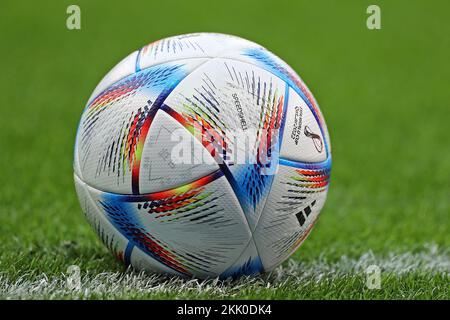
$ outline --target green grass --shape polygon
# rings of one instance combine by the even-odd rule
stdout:
[[[449,1],[376,1],[382,8],[382,30],[370,31],[365,27],[366,7],[374,1],[323,1],[234,1],[198,2],[193,1],[127,2],[121,6],[107,2],[77,1],[82,10],[82,30],[70,31],[65,28],[67,1],[44,2],[33,5],[10,1],[0,4],[1,73],[0,82],[0,167],[0,297],[167,298],[408,298],[449,298],[450,196],[450,136],[448,130],[450,103],[450,25],[448,21]],[[126,272],[111,256],[96,237],[82,215],[74,190],[72,174],[73,147],[77,124],[86,100],[101,77],[124,56],[147,43],[167,36],[198,31],[210,31],[234,34],[258,42],[285,59],[304,79],[315,95],[327,120],[332,142],[333,158],[332,182],[327,203],[312,234],[291,260],[303,263],[289,275],[268,275],[235,283],[203,283],[209,290],[198,289],[198,283],[175,279],[163,279]],[[387,267],[382,274],[382,289],[367,290],[362,270],[322,273],[314,269],[325,257],[327,266],[339,265],[343,256],[357,261],[368,252],[373,252],[377,262],[387,263],[391,253],[426,255],[430,243],[436,245],[441,263],[438,268],[415,267],[405,272]],[[68,266],[79,265],[88,284],[100,273],[115,277],[136,277],[140,280],[131,285],[97,292],[71,293],[57,288]],[[25,281],[35,285],[44,276],[57,282],[46,290],[30,292],[12,290]],[[281,273],[290,271],[289,266],[284,266]]]

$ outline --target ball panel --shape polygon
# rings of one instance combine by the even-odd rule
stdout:
[[[153,272],[166,273],[180,275],[182,274],[173,269],[167,267],[163,264],[152,258],[146,254],[143,255],[142,251],[135,247],[114,225],[108,218],[103,207],[99,204],[102,200],[101,196],[103,193],[90,187],[75,175],[74,176],[76,189],[79,200],[88,222],[95,231],[100,239],[113,254],[117,259],[127,265],[131,264],[137,267],[146,266],[143,269]],[[141,263],[144,259],[145,264]]]
[[[90,103],[83,113],[77,134],[75,154],[76,161],[75,172],[88,184],[101,190],[112,192],[128,194],[133,193],[136,185],[138,186],[139,171],[143,145],[149,128],[159,106],[173,87],[193,69],[204,61],[198,59],[190,60],[164,64],[149,68],[124,78],[106,89]]]
[[[90,225],[94,229],[101,240],[117,259],[125,263],[125,253],[128,241],[123,235],[119,233],[107,219],[102,211],[94,202],[85,183],[76,175],[74,175],[75,186],[80,205],[85,216]]]
[[[312,112],[303,99],[290,87],[286,117],[284,125],[283,140],[280,152],[280,157],[285,159],[302,162],[320,162],[326,160],[327,156],[324,144],[325,143],[318,123]]]
[[[194,138],[193,134],[163,110],[159,110],[155,115],[144,143],[140,170],[139,189],[141,193],[150,193],[177,187],[198,179],[211,173],[219,169],[217,163],[198,140]]]
[[[249,47],[226,54],[226,57],[237,60],[254,64],[272,73],[281,79],[282,79],[302,98],[312,111],[320,127],[322,134],[325,138],[324,142],[327,156],[330,154],[331,150],[329,141],[330,141],[325,120],[316,100],[306,85],[300,77],[289,65],[276,55],[262,47]]]
[[[212,174],[182,186],[160,192],[138,195],[123,195],[103,192],[88,186],[88,191],[94,202],[108,220],[132,245],[132,249],[127,249],[130,255],[136,247],[148,256],[148,264],[146,268],[151,270],[161,264],[178,274],[201,277],[217,276],[230,266],[230,261],[235,261],[240,255],[251,238],[251,234],[242,211],[237,200],[228,183],[219,170]],[[131,264],[135,258],[140,267],[146,264],[146,257],[136,252],[135,257],[131,256]]]
[[[165,38],[151,43],[145,46],[140,50],[138,58],[138,70],[151,66],[167,62],[181,59],[202,58],[215,58],[231,51],[237,51],[243,48],[259,47],[259,45],[244,39],[234,36],[216,33],[192,33]]]
[[[277,162],[272,160],[278,149],[278,136],[285,107],[285,100],[286,86],[285,82],[266,70],[251,64],[229,59],[215,58],[205,63],[181,81],[166,99],[165,104],[178,115],[186,127],[195,123],[204,128],[206,133],[215,135],[217,143],[212,146],[216,159],[237,196],[252,231],[254,229],[267,197],[276,167]],[[207,141],[209,137],[200,137]]]
[[[328,161],[320,165],[310,166],[297,163],[298,168],[281,165],[275,178],[265,207],[253,236],[255,240],[265,270],[271,270],[290,256],[299,247],[311,230],[325,202],[328,188],[330,168]]]

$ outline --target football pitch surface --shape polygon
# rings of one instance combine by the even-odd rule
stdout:
[[[81,30],[66,30],[66,9],[72,2],[58,1],[29,4],[11,1],[1,3],[0,23],[2,46],[0,56],[2,76],[0,80],[1,94],[0,139],[1,143],[0,212],[0,298],[142,298],[345,299],[450,299],[450,136],[448,132],[450,105],[450,25],[448,21],[450,1],[323,1],[140,1],[126,1],[121,6],[108,2],[76,1],[81,9]],[[330,131],[333,159],[331,183],[326,204],[311,235],[290,259],[271,273],[235,281],[189,280],[151,275],[127,270],[108,252],[84,218],[75,193],[72,172],[73,148],[78,121],[89,95],[106,72],[126,55],[152,41],[177,34],[206,31],[233,34],[261,44],[288,62],[306,82],[320,104]],[[381,30],[368,30],[366,9],[372,3],[381,7]],[[79,266],[81,274],[81,290],[71,290],[66,283],[70,265]],[[366,272],[369,265],[377,265],[381,271],[380,289],[370,289]]]

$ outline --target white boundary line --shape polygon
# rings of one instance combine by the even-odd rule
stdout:
[[[318,259],[308,262],[299,262],[292,259],[284,266],[280,266],[270,273],[260,277],[250,277],[242,278],[236,281],[221,281],[217,279],[205,280],[188,280],[175,277],[167,277],[129,271],[125,272],[108,272],[97,274],[92,274],[81,271],[81,290],[74,292],[68,288],[66,275],[49,278],[44,274],[37,278],[30,279],[26,274],[15,281],[9,281],[5,275],[0,273],[0,298],[46,298],[77,297],[88,298],[93,296],[110,298],[124,296],[131,294],[184,294],[191,293],[195,296],[201,294],[211,294],[224,297],[232,297],[244,289],[248,290],[266,288],[275,288],[287,287],[298,288],[313,283],[319,284],[323,281],[336,280],[340,278],[363,276],[368,265],[376,265],[380,268],[382,273],[389,273],[398,276],[406,275],[410,273],[423,273],[429,275],[440,275],[450,277],[450,248],[442,249],[435,245],[426,245],[421,251],[415,252],[390,253],[382,257],[377,256],[370,251],[362,255],[357,260],[342,256],[338,261],[328,262],[323,253]]]

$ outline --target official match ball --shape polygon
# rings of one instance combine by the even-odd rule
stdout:
[[[118,259],[138,270],[202,278],[225,278],[256,274],[273,269],[295,252],[310,232],[326,200],[331,166],[330,141],[325,122],[316,100],[298,75],[282,60],[258,44],[233,36],[211,33],[197,33],[176,36],[153,42],[130,54],[109,71],[93,91],[82,114],[75,142],[74,177],[78,197],[85,216],[103,242]]]

